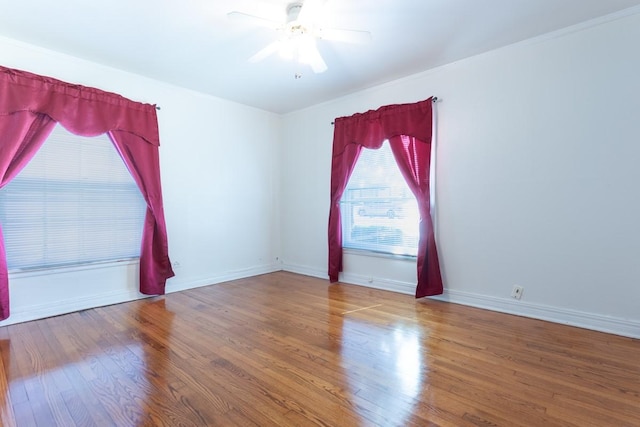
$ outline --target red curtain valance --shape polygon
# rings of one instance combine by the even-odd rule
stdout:
[[[414,137],[422,141],[431,141],[432,123],[432,98],[415,103],[407,104],[397,104],[380,107],[376,110],[371,110],[364,113],[358,113],[351,116],[336,118],[334,124],[333,157],[341,155],[348,144],[359,144],[366,148],[375,149],[380,148],[383,141],[395,136],[405,135]]]
[[[17,70],[0,67],[0,189],[9,183],[29,162],[47,138],[57,122],[74,134],[90,137],[107,133],[146,200],[147,206],[140,253],[140,292],[151,295],[164,294],[166,280],[174,275],[169,258],[159,170],[159,136],[155,106],[131,101],[119,95]],[[2,230],[0,226],[0,321],[9,317],[9,298],[8,275]]]
[[[45,114],[74,134],[89,136],[101,135],[109,131],[122,131],[135,134],[151,144],[159,147],[159,136],[155,106],[134,102],[116,94],[97,89],[69,83],[23,71],[0,66],[0,116],[22,111],[29,111]]]

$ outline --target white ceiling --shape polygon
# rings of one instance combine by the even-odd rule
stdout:
[[[638,5],[640,0],[328,0],[326,5],[328,14],[327,26],[371,31],[372,42],[362,46],[319,40],[318,47],[328,66],[328,71],[315,75],[310,69],[284,61],[276,55],[258,63],[250,63],[246,60],[278,36],[275,31],[228,19],[226,14],[232,10],[283,21],[288,0],[51,0],[0,0],[0,35],[20,40],[216,96],[278,113],[285,113],[542,34]],[[301,73],[303,78],[295,79],[295,73]]]

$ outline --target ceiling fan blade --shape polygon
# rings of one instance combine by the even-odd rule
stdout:
[[[316,35],[320,38],[325,40],[334,41],[357,44],[365,44],[371,42],[371,33],[367,31],[325,28],[316,30]]]
[[[314,73],[321,73],[327,70],[327,66],[315,44],[315,40],[311,39],[310,38],[310,42],[306,43],[303,49],[299,53],[299,61],[310,65]]]
[[[321,15],[326,0],[305,0],[303,3],[297,19],[300,23],[306,26],[312,26],[317,20]]]
[[[328,68],[326,64],[320,54],[318,53],[317,57],[315,59],[310,65],[314,73],[318,74],[321,73],[325,72]]]
[[[228,19],[239,22],[243,22],[251,25],[255,25],[264,27],[272,29],[277,29],[281,27],[282,23],[268,19],[236,11],[232,11],[227,14]]]
[[[264,48],[259,51],[251,57],[249,58],[249,62],[255,63],[260,61],[271,55],[276,52],[280,49],[281,44],[280,39],[276,41],[271,43]]]

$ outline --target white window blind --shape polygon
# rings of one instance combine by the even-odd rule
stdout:
[[[343,247],[400,255],[416,256],[419,231],[419,214],[415,197],[409,188],[399,170],[387,141],[377,150],[363,149],[341,200],[341,211],[343,231]]]
[[[58,125],[28,165],[6,186],[0,191],[0,219],[3,229],[9,271],[56,267],[97,262],[113,261],[139,257],[146,204],[142,195],[115,148],[106,134],[91,138],[73,135]]]

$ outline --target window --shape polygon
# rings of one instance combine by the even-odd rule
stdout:
[[[141,237],[146,209],[146,202],[115,148],[106,134],[92,138],[73,135],[58,125],[31,161],[0,193],[0,219],[4,234],[9,270],[21,270],[56,267],[88,263],[119,260],[140,257]]]
[[[363,148],[354,170],[350,178],[341,200],[341,212],[343,228],[343,247],[347,248],[368,250],[399,255],[416,256],[419,234],[419,214],[416,200],[399,169],[387,141],[385,141],[380,149],[375,150]]]

